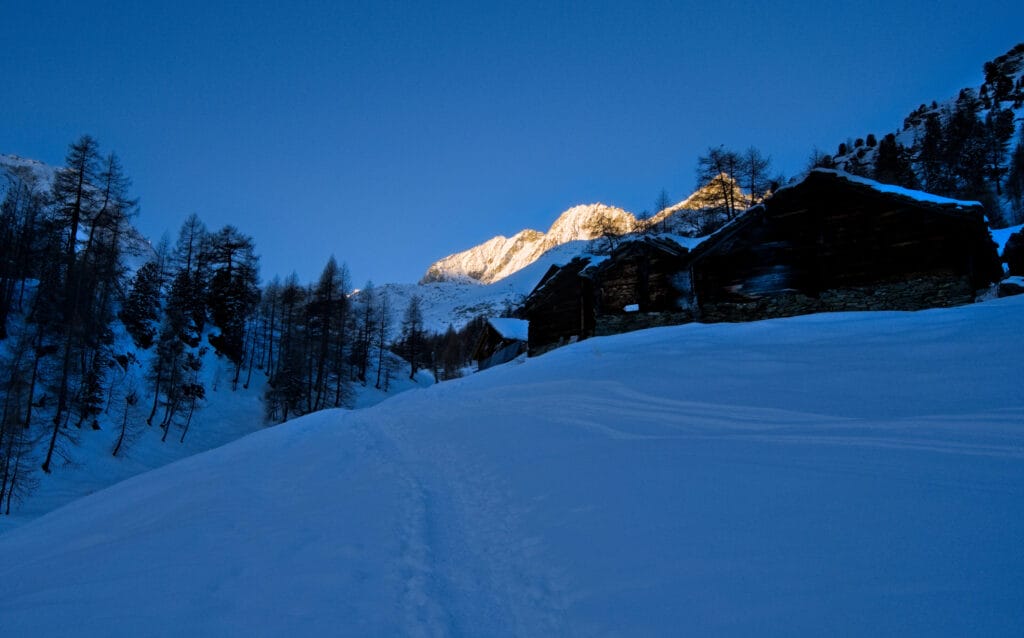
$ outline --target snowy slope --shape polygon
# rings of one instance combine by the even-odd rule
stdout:
[[[53,181],[57,169],[49,165],[37,160],[24,158],[16,155],[6,154],[0,153],[0,174],[7,175],[16,175],[23,172],[26,173],[36,180],[42,187],[49,188]]]
[[[206,398],[198,407],[186,437],[181,440],[181,430],[177,427],[163,440],[163,431],[159,426],[159,413],[154,425],[148,427],[145,422],[152,406],[152,396],[147,396],[130,410],[126,437],[117,457],[111,456],[120,435],[124,393],[129,389],[140,389],[144,384],[142,376],[149,365],[150,352],[136,352],[143,362],[132,364],[126,373],[116,372],[113,381],[111,408],[99,417],[102,426],[99,431],[87,427],[73,431],[76,442],[72,444],[62,441],[59,448],[61,458],[51,474],[35,473],[39,486],[24,502],[14,506],[10,515],[0,516],[0,534],[25,524],[64,505],[132,477],[204,451],[219,447],[267,427],[263,394],[266,388],[266,375],[255,369],[248,387],[243,387],[248,375],[243,373],[239,387],[234,392],[230,389],[234,368],[230,362],[206,348],[200,378],[207,390]],[[408,390],[434,384],[428,372],[421,372],[415,381],[409,379],[409,365],[391,354],[393,374],[386,391],[376,389],[376,355],[374,353],[368,373],[369,383],[365,386],[353,382],[351,406],[356,409],[370,407]],[[130,347],[127,336],[120,332],[117,336],[121,352]],[[34,459],[33,468],[37,467],[41,459]]]
[[[622,235],[641,230],[694,237],[701,234],[700,219],[692,214],[716,199],[718,187],[710,184],[699,189],[682,201],[657,212],[649,219],[641,221],[630,212],[600,204],[579,205],[564,211],[545,233],[530,229],[523,230],[509,238],[500,235],[465,251],[448,256],[431,265],[421,280],[423,284],[445,282],[492,284],[503,280],[541,259],[551,250],[558,250],[558,255],[566,254],[561,248],[567,244],[588,248],[588,241],[602,237],[607,230],[614,235]],[[747,202],[747,195],[734,183],[734,196],[737,202]]]
[[[958,308],[914,313],[857,313],[818,315],[745,324],[687,325],[588,340],[544,356],[394,398],[366,411],[318,413],[122,483],[0,537],[0,615],[5,635],[266,635],[652,635],[819,636],[823,635],[1020,636],[1024,631],[1024,403],[1018,387],[1024,363],[1024,297]]]
[[[37,160],[24,158],[14,155],[0,153],[0,194],[6,185],[5,180],[23,179],[26,175],[30,179],[35,179],[36,190],[48,192],[51,188],[59,168],[44,163]],[[155,252],[150,242],[133,226],[128,226],[123,232],[123,261],[128,270],[130,275],[145,263],[155,257]]]
[[[593,247],[592,242],[580,240],[568,242],[545,251],[530,263],[499,281],[489,284],[482,284],[470,279],[459,281],[439,281],[417,284],[386,284],[376,288],[387,292],[391,305],[393,318],[392,322],[396,333],[404,312],[413,294],[421,298],[425,329],[434,332],[444,332],[449,324],[458,329],[474,318],[482,315],[492,317],[507,315],[507,308],[518,306],[532,290],[552,265],[564,265],[577,256],[589,254]]]
[[[107,372],[110,385],[104,412],[98,416],[98,431],[88,427],[67,429],[71,436],[60,436],[54,470],[50,475],[39,472],[48,426],[37,410],[38,440],[29,463],[39,486],[23,502],[13,501],[10,515],[0,515],[0,533],[14,528],[68,503],[131,477],[206,450],[220,446],[265,427],[263,396],[267,378],[263,372],[255,371],[248,387],[244,387],[246,374],[236,392],[230,389],[234,367],[222,357],[216,356],[207,335],[199,348],[202,364],[199,380],[206,388],[206,398],[200,403],[184,440],[179,441],[182,432],[177,427],[162,441],[164,431],[156,425],[147,426],[145,422],[152,407],[152,397],[146,377],[156,349],[140,350],[131,340],[119,320],[112,324],[113,342],[110,349],[113,355],[130,356],[130,362],[125,369],[114,366]],[[377,404],[401,392],[433,383],[428,373],[421,374],[415,381],[408,378],[409,366],[396,357],[392,357],[393,377],[386,392],[375,389],[377,357],[373,355],[368,385],[352,384],[351,407],[362,408]],[[37,189],[48,192],[59,169],[35,160],[0,154],[0,196],[6,184],[5,179],[24,179],[27,174],[35,179]],[[156,255],[153,246],[134,227],[130,226],[123,233],[123,259],[129,275]],[[17,334],[24,328],[23,317],[16,313],[10,326],[12,337],[0,342],[0,356],[15,343]],[[117,457],[113,455],[127,410],[126,435]],[[126,408],[125,397],[132,390],[141,396],[136,405]],[[154,421],[160,422],[161,410]]]
[[[958,96],[953,96],[941,101],[935,101],[928,105],[922,104],[904,119],[902,126],[894,132],[897,142],[905,148],[916,149],[925,135],[925,122],[929,114],[934,113],[945,119],[955,110]],[[833,160],[838,169],[852,173],[863,174],[873,168],[878,152],[878,146],[857,145],[851,137],[845,143],[847,150],[845,154],[836,154]],[[1009,80],[1011,86],[1020,86],[1024,79],[1024,44],[1019,45],[985,65],[995,65]],[[998,103],[999,109],[1010,110],[1014,113],[1014,121],[1019,124],[1024,116],[1024,103],[1009,97]],[[977,96],[995,95],[995,87],[983,81],[980,85],[968,88]],[[1001,203],[1004,215],[1011,210],[1005,196]],[[986,107],[981,110],[980,116],[983,121],[990,109]],[[1016,138],[1014,134],[1008,149],[1008,153],[1012,151]],[[1006,156],[1004,166],[1009,162]],[[877,136],[880,141],[884,134]],[[1013,218],[1007,214],[1008,220]],[[989,106],[995,106],[994,101]]]

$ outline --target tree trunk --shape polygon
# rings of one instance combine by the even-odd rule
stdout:
[[[157,410],[162,380],[163,366],[159,365],[158,367],[154,390],[154,399],[152,408],[146,422],[150,427]]]

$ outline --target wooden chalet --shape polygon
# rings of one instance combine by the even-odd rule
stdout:
[[[978,291],[1001,279],[1003,270],[980,204],[949,199],[868,180],[836,171],[816,169],[800,183],[785,188],[731,222],[690,251],[672,241],[649,236],[626,242],[601,261],[581,257],[561,267],[552,267],[524,303],[529,323],[529,353],[533,355],[588,337],[689,321],[745,321],[818,312],[856,310],[912,310],[972,303]]]
[[[605,260],[587,273],[594,284],[595,335],[604,335],[657,326],[682,323],[692,320],[692,315],[686,307],[688,279],[685,274],[689,250],[671,240],[651,235],[624,242]]]
[[[594,334],[595,325],[593,281],[582,273],[591,263],[590,257],[579,257],[563,266],[551,266],[525,301],[523,311],[529,321],[528,344],[530,356],[534,356],[556,347],[584,339]]]
[[[689,264],[691,298],[699,321],[741,321],[827,311],[856,310],[911,310],[971,303],[977,291],[1001,278],[1001,267],[980,204],[947,199],[916,191],[885,185],[832,170],[813,170],[803,182],[781,190],[714,235],[693,251]]]
[[[528,324],[526,320],[502,317],[488,319],[473,351],[472,358],[478,365],[478,370],[483,370],[512,360],[527,350],[528,330]]]
[[[530,322],[529,351],[532,356],[555,347],[597,335],[615,334],[632,330],[681,323],[692,320],[692,313],[681,304],[688,303],[686,267],[687,249],[668,239],[652,237],[640,237],[623,243],[606,258],[578,258],[563,266],[552,266],[526,300],[524,310]]]

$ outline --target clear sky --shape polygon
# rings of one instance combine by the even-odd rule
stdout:
[[[63,2],[11,0],[0,7],[0,151],[60,164],[70,142],[87,132],[119,155],[142,203],[137,225],[154,240],[195,211],[212,229],[230,223],[256,238],[264,278],[296,271],[304,282],[315,279],[330,254],[348,263],[356,284],[416,281],[432,261],[500,234],[508,235],[528,226],[544,231],[560,211],[579,203],[604,202],[636,212],[652,206],[661,187],[680,200],[694,188],[696,158],[710,146],[759,147],[786,176],[802,171],[814,146],[830,153],[845,138],[890,132],[918,103],[952,97],[961,86],[980,84],[983,63],[1024,40],[1024,1],[921,2],[596,2],[211,2]]]

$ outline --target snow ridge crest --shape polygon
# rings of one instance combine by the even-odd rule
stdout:
[[[516,272],[534,262],[549,249],[577,240],[591,240],[608,233],[619,235],[633,231],[638,225],[636,217],[623,209],[598,203],[574,206],[563,212],[545,233],[531,229],[525,229],[510,237],[500,235],[465,251],[447,256],[431,265],[419,283],[474,280],[484,284],[496,282]]]

